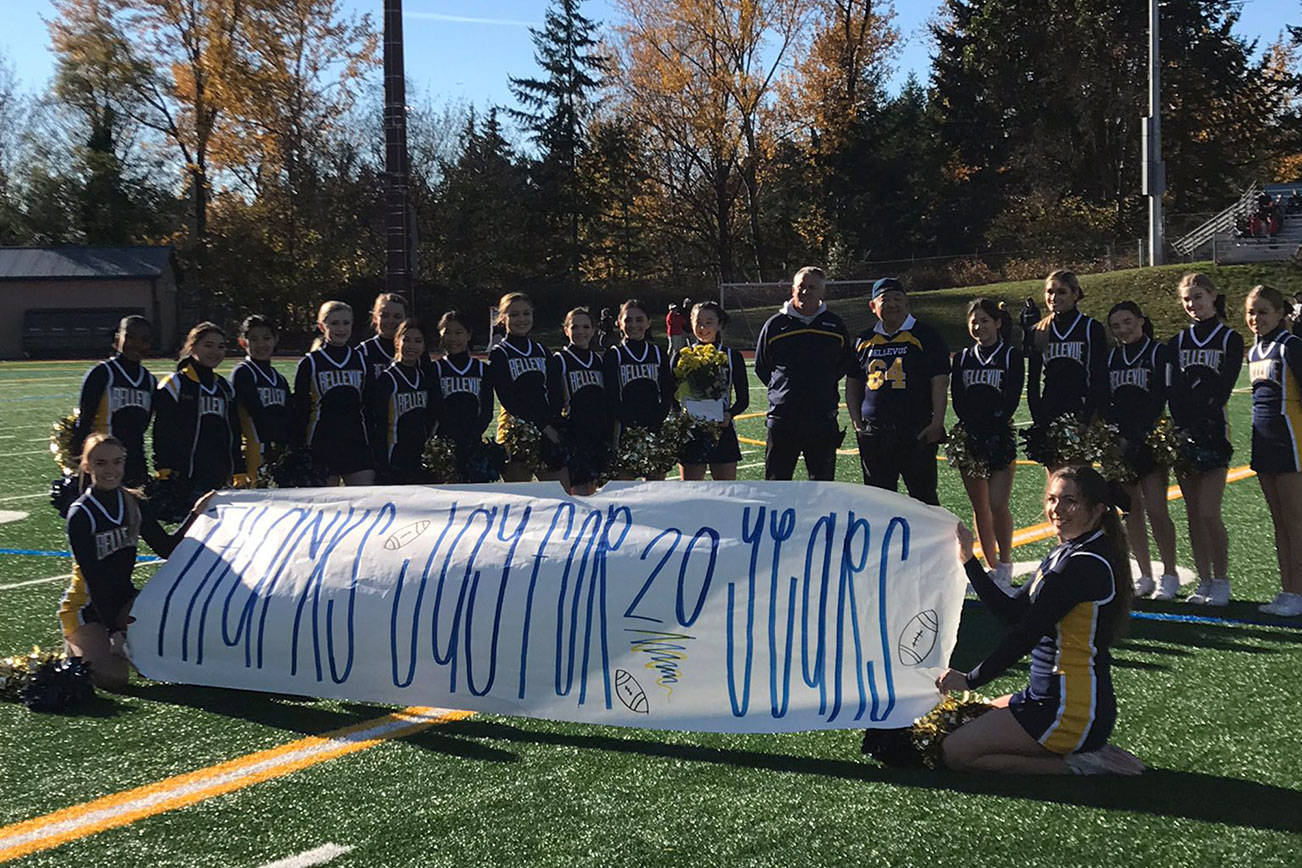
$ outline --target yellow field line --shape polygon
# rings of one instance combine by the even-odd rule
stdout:
[[[415,706],[384,716],[252,754],[0,828],[0,862],[12,860],[109,829],[127,825],[141,819],[193,804],[345,755],[373,747],[381,742],[414,734],[436,724],[468,717],[470,712]]]

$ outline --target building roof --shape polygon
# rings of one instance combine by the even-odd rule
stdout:
[[[64,247],[0,247],[0,280],[69,279],[155,278],[172,268],[173,249],[169,246],[86,247],[68,246]]]

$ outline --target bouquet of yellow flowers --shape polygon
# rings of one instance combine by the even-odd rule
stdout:
[[[727,408],[726,398],[730,387],[728,358],[727,354],[712,344],[698,344],[683,349],[679,354],[674,367],[674,375],[678,382],[677,399],[687,413],[698,421],[722,422]]]

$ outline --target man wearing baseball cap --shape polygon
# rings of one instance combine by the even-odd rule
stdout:
[[[846,397],[849,413],[857,435],[864,483],[895,491],[902,475],[910,496],[929,504],[938,505],[936,456],[939,443],[943,437],[950,365],[948,348],[938,332],[911,315],[908,297],[902,284],[896,278],[884,278],[873,283],[870,304],[878,323],[855,339],[856,369],[846,379]]]

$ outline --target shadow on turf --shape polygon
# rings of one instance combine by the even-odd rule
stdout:
[[[220,688],[212,688],[156,682],[132,683],[117,693],[151,701],[184,706],[303,734],[316,734],[372,719],[393,712],[393,707],[360,703],[323,703],[313,698]]]
[[[1049,803],[1125,811],[1277,831],[1302,833],[1302,792],[1245,780],[1190,772],[1156,769],[1134,778],[1076,777],[988,776],[892,769],[872,762],[822,758],[660,742],[636,737],[629,738],[525,729],[508,723],[469,719],[438,726],[426,734],[424,748],[466,755],[465,739],[491,739],[517,743],[611,751],[677,761],[700,762],[780,772],[815,775],[925,789],[1043,801]],[[516,755],[501,751],[514,761]]]

